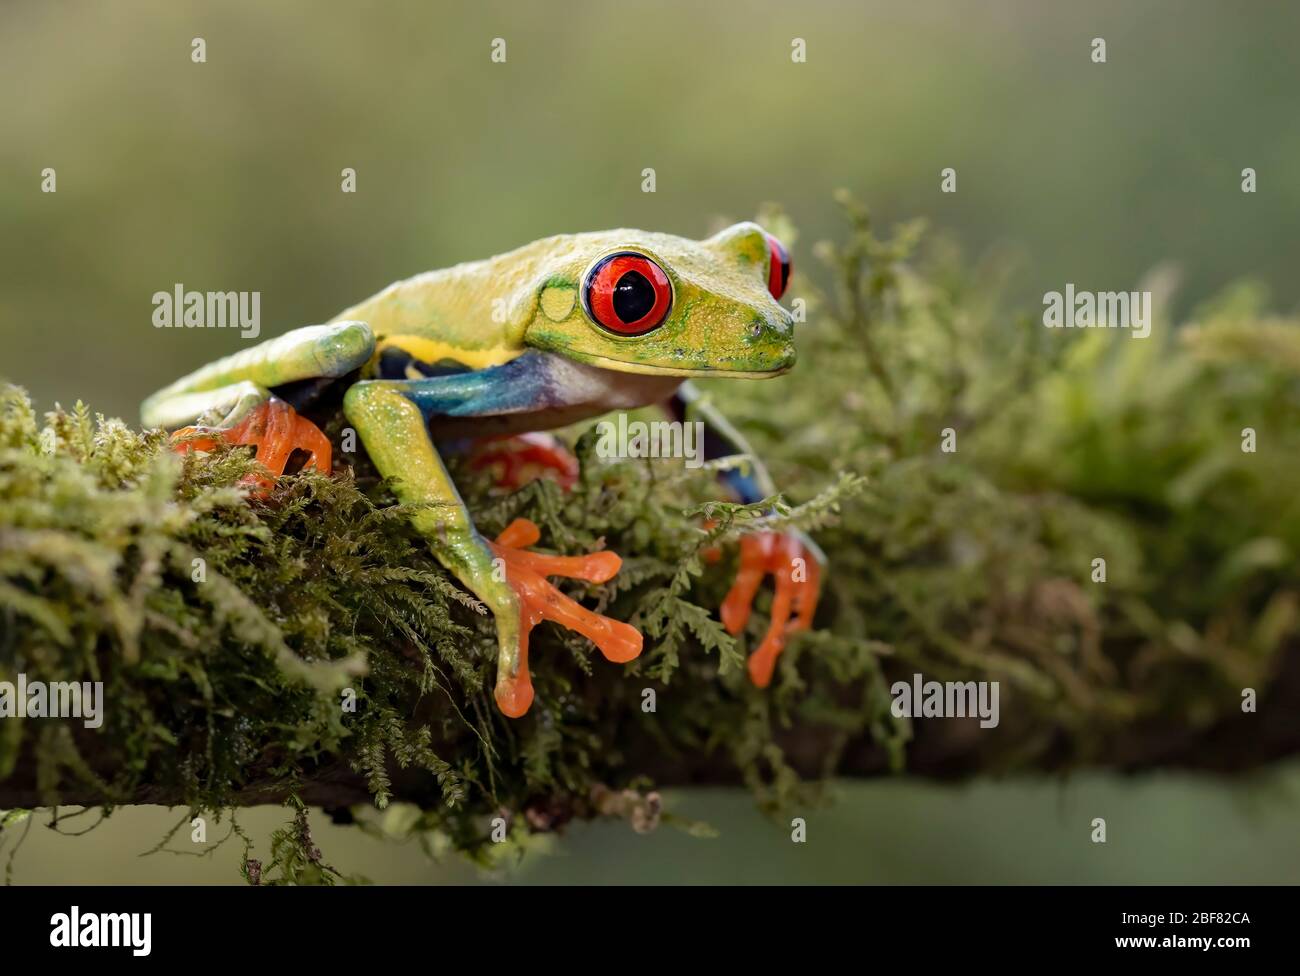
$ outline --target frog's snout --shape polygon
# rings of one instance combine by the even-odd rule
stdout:
[[[783,307],[774,304],[774,310],[758,315],[751,324],[747,343],[750,353],[750,360],[758,371],[776,373],[785,372],[794,365],[796,357],[794,341],[794,324],[792,315]]]

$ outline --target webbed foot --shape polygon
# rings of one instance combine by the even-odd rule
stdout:
[[[824,557],[814,544],[799,532],[787,533],[760,533],[744,536],[740,540],[740,567],[733,585],[721,605],[721,617],[726,630],[734,636],[744,629],[751,614],[754,597],[765,576],[771,574],[775,579],[775,591],[769,627],[763,639],[748,659],[748,670],[752,681],[758,688],[770,685],[777,659],[784,649],[789,634],[810,628],[817,606]]]
[[[497,487],[514,490],[539,477],[550,477],[566,490],[571,489],[577,482],[579,471],[577,460],[557,438],[549,434],[537,432],[519,435],[487,438],[475,444],[470,455],[470,466],[476,470],[495,467]]]
[[[256,460],[270,475],[253,475],[248,478],[262,494],[269,492],[276,478],[282,475],[291,455],[297,450],[307,451],[308,457],[304,467],[313,467],[325,475],[332,472],[332,446],[328,438],[310,421],[300,415],[285,401],[273,397],[250,410],[241,421],[230,427],[215,427],[193,426],[180,429],[172,434],[173,449],[180,453],[211,450],[219,443],[256,446]]]
[[[555,556],[525,551],[541,537],[537,525],[520,517],[512,522],[488,547],[504,564],[506,580],[518,599],[520,616],[517,669],[511,674],[503,668],[498,675],[495,697],[501,711],[512,719],[524,715],[533,701],[534,694],[528,667],[528,643],[530,630],[542,620],[550,620],[585,636],[598,647],[607,660],[622,664],[641,654],[643,639],[641,633],[629,625],[586,609],[556,589],[545,577],[557,576],[603,583],[614,577],[621,567],[621,557],[607,550],[580,556]]]

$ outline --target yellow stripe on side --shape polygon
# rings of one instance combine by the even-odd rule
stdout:
[[[506,363],[521,355],[524,350],[504,347],[493,347],[474,349],[457,346],[451,343],[414,335],[387,336],[379,342],[377,352],[381,354],[384,348],[395,347],[409,354],[420,361],[431,365],[445,359],[457,362],[476,370]]]

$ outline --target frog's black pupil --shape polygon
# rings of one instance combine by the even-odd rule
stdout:
[[[636,322],[645,317],[654,307],[656,300],[655,290],[647,278],[638,271],[630,270],[622,275],[613,289],[612,302],[614,311],[621,321],[628,324]]]

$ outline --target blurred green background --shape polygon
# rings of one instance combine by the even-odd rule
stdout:
[[[195,290],[260,290],[264,335],[324,319],[400,276],[496,253],[547,234],[630,225],[700,237],[718,217],[750,217],[764,200],[781,201],[803,232],[795,260],[808,271],[807,245],[838,230],[831,190],[850,186],[885,221],[923,215],[975,255],[999,248],[1019,256],[1008,305],[1038,308],[1043,292],[1063,287],[1126,289],[1154,264],[1173,260],[1184,272],[1177,313],[1245,275],[1264,281],[1281,311],[1300,303],[1300,113],[1300,7],[1293,4],[1016,2],[631,4],[198,2],[9,2],[0,13],[0,376],[26,385],[43,408],[77,399],[133,419],[143,395],[240,343],[229,331],[154,330],[150,295],[180,282]],[[942,787],[895,782],[844,786],[834,807],[810,813],[810,844],[797,848],[738,792],[673,793],[672,809],[711,822],[723,835],[708,841],[665,830],[647,839],[613,826],[580,827],[517,877],[530,880],[901,881],[1300,880],[1299,779],[1294,771],[1233,783],[1171,776]],[[15,880],[235,880],[235,846],[207,859],[133,856],[154,845],[174,817],[160,810],[120,811],[100,830],[75,840],[34,828],[15,865]],[[462,867],[431,868],[409,851],[319,824],[320,838],[335,865],[381,880],[467,879]],[[1110,844],[1089,844],[1087,822],[1110,811]],[[245,819],[260,837],[284,816],[265,810]],[[938,192],[942,168],[957,169],[958,193]],[[1259,193],[1240,192],[1240,170],[1257,169]],[[357,169],[358,193],[339,192],[342,168]],[[1091,38],[1106,38],[1108,63],[1090,62]],[[58,193],[39,192],[43,168],[57,170]],[[191,38],[207,41],[207,64],[191,63]],[[492,38],[507,40],[507,63],[489,61]],[[790,62],[793,37],[807,39],[807,63]],[[641,192],[643,168],[656,169],[657,193]]]
[[[317,811],[312,820],[312,835],[334,867],[376,883],[691,884],[1023,884],[1294,883],[1300,876],[1300,847],[1294,820],[1300,804],[1300,769],[1225,786],[1219,782],[1172,775],[1120,778],[1086,774],[1060,781],[1014,779],[957,786],[892,782],[841,784],[830,793],[831,805],[790,812],[807,820],[807,843],[792,844],[788,821],[774,823],[756,814],[749,796],[736,790],[672,791],[664,799],[675,815],[709,823],[719,835],[701,839],[669,825],[642,837],[622,823],[573,824],[561,837],[498,871],[482,872],[451,855],[434,863],[412,842],[400,843],[361,835],[355,827],[334,826]],[[49,812],[40,814],[14,860],[14,883],[138,882],[239,884],[240,840],[234,836],[211,855],[196,858],[187,828],[177,834],[166,851],[149,854],[186,811],[147,807],[120,810],[86,836],[68,838],[48,829]],[[263,807],[240,812],[238,824],[257,841],[253,856],[267,859],[270,833],[290,819],[284,809]],[[1094,817],[1107,819],[1107,843],[1095,845],[1090,839]],[[64,832],[84,830],[98,815],[92,812],[63,823]],[[229,823],[208,824],[208,845],[228,835]]]

